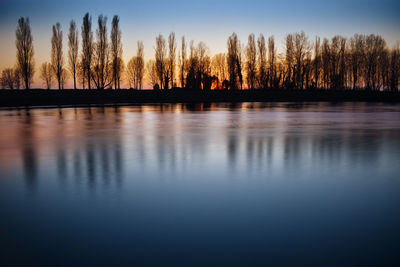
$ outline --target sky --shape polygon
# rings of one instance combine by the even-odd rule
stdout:
[[[67,52],[67,43],[66,38],[70,20],[75,20],[80,28],[84,14],[88,12],[92,16],[93,30],[97,27],[96,23],[98,15],[102,14],[108,17],[108,32],[114,14],[119,16],[122,35],[124,61],[128,62],[130,58],[136,54],[137,41],[143,40],[146,60],[154,58],[155,37],[162,33],[167,39],[169,32],[174,31],[179,40],[183,34],[187,40],[202,41],[208,46],[211,55],[226,51],[227,38],[235,31],[242,43],[246,43],[249,34],[253,33],[257,36],[261,33],[267,37],[274,35],[279,52],[283,48],[284,38],[288,33],[304,31],[312,41],[316,35],[329,38],[337,34],[349,37],[356,33],[379,34],[385,38],[390,48],[400,41],[400,0],[305,0],[301,1],[289,0],[274,1],[264,0],[212,0],[194,1],[172,0],[100,0],[96,1],[82,0],[0,0],[0,70],[15,65],[15,31],[19,17],[29,17],[34,40],[35,60],[37,70],[43,61],[50,61],[50,52],[51,26],[60,21],[64,35],[64,56]],[[40,85],[37,71],[34,80],[34,84]]]

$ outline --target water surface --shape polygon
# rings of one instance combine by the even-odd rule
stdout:
[[[334,104],[322,103],[244,103],[236,104],[183,105],[179,104],[103,107],[15,109],[0,111],[0,221],[1,262],[50,266],[103,265],[243,265],[272,264],[311,265],[400,264],[400,121],[400,105],[357,103]]]

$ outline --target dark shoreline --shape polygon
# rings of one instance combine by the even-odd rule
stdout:
[[[0,90],[0,107],[48,106],[69,105],[94,105],[117,104],[134,104],[157,103],[200,103],[223,102],[312,102],[316,101],[321,102],[400,102],[400,93],[387,91],[382,92],[378,91],[334,90],[295,90],[277,89],[255,90],[239,90],[235,91],[219,90],[206,91],[198,90],[179,89],[167,90],[100,90],[73,90],[69,89],[57,90],[32,89],[30,90]]]

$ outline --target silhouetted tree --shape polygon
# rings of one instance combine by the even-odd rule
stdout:
[[[53,25],[52,30],[52,34],[51,43],[52,47],[51,52],[51,62],[53,70],[54,75],[55,75],[58,82],[58,88],[61,89],[61,78],[63,74],[63,67],[64,63],[63,52],[63,47],[62,43],[63,37],[63,32],[62,32],[60,23],[56,23],[56,25]]]
[[[230,89],[233,90],[238,88],[238,83],[241,77],[241,71],[239,61],[240,51],[241,53],[240,44],[238,38],[235,32],[228,39],[227,45],[228,49],[227,60],[228,69],[230,85]]]
[[[330,60],[331,56],[330,51],[330,47],[328,39],[324,38],[321,51],[322,64],[323,74],[324,87],[327,88],[330,86],[329,80],[330,72],[330,64],[331,66]]]
[[[156,38],[155,57],[156,67],[157,71],[157,75],[160,82],[161,89],[163,88],[165,77],[165,70],[166,68],[165,64],[166,58],[166,43],[164,38],[161,34]]]
[[[247,85],[249,89],[254,89],[256,85],[255,83],[256,79],[257,67],[256,69],[257,57],[257,51],[254,34],[250,34],[248,38],[248,44],[246,48],[246,63],[247,81]]]
[[[284,82],[284,86],[287,88],[292,88],[293,86],[293,79],[294,53],[293,34],[287,34],[285,40],[285,60],[286,72],[287,72],[285,81]]]
[[[92,81],[96,84],[97,89],[101,90],[106,88],[110,86],[113,82],[112,71],[112,64],[110,58],[110,49],[108,40],[107,35],[107,17],[99,14],[98,21],[98,27],[96,31],[96,40],[94,54],[93,58],[93,62]]]
[[[82,89],[85,89],[86,77],[86,75],[84,71],[84,65],[82,61],[78,61],[77,66],[77,78],[81,84],[82,85]]]
[[[185,38],[183,35],[181,42],[180,60],[180,76],[181,88],[183,88],[185,87],[185,83],[186,65],[186,57],[187,53],[186,48],[186,43]]]
[[[91,90],[91,68],[93,53],[94,46],[93,43],[93,33],[91,27],[92,27],[92,23],[91,18],[88,13],[86,13],[83,19],[82,27],[81,31],[82,37],[82,67],[83,75],[86,76],[87,88]]]
[[[137,79],[136,75],[137,57],[135,56],[128,61],[127,66],[127,70],[126,72],[127,78],[129,85],[130,88],[136,89],[136,83]]]
[[[207,65],[209,60],[208,55],[208,49],[206,45],[202,42],[200,42],[197,47],[198,63],[198,69],[197,78],[199,81],[199,88],[197,89],[204,89],[204,81],[205,75],[208,75]]]
[[[330,47],[329,48],[329,56],[326,60],[330,62],[329,70],[330,74],[328,77],[331,89],[343,88],[343,80],[345,49],[346,39],[341,36],[337,35],[332,38]]]
[[[76,89],[76,81],[78,53],[79,46],[78,45],[79,38],[78,35],[78,31],[76,27],[76,24],[74,20],[71,20],[69,29],[68,40],[68,45],[69,49],[68,54],[69,68],[72,75],[73,80],[74,84],[74,89]]]
[[[310,88],[310,85],[312,73],[312,68],[311,49],[311,43],[310,45],[310,49],[305,55],[305,57],[302,65],[301,82],[302,88],[304,88],[306,89]]]
[[[211,61],[213,63],[211,63],[213,70],[212,72],[213,74],[216,78],[217,85],[216,86],[217,89],[221,89],[222,87],[222,82],[227,79],[226,78],[227,73],[226,66],[225,57],[226,57],[224,53],[219,53],[214,56]]]
[[[248,37],[247,45],[242,44],[235,33],[228,37],[226,54],[221,53],[210,57],[208,47],[201,41],[196,46],[192,40],[190,44],[190,54],[187,59],[187,44],[183,36],[178,54],[178,69],[176,65],[176,40],[175,33],[171,32],[168,38],[168,45],[161,34],[156,37],[155,60],[144,64],[143,43],[139,42],[137,55],[128,62],[127,75],[130,86],[140,90],[143,86],[143,77],[146,69],[149,81],[154,88],[168,89],[180,83],[182,87],[207,90],[213,88],[242,89],[244,80],[241,69],[245,69],[247,89],[275,87],[305,89],[310,88],[341,89],[398,90],[400,70],[400,47],[389,49],[381,36],[373,34],[367,35],[356,34],[348,39],[343,36],[337,35],[328,40],[316,36],[315,41],[311,43],[304,32],[288,34],[285,39],[285,52],[277,53],[274,36],[268,37],[268,51],[264,37],[261,33],[256,42],[254,33]],[[118,16],[113,17],[110,42],[107,35],[107,17],[99,16],[95,44],[93,38],[91,18],[86,12],[82,25],[82,47],[81,56],[78,62],[78,32],[74,20],[70,21],[68,39],[68,69],[72,76],[75,90],[77,78],[84,89],[86,83],[88,89],[93,82],[99,90],[110,87],[119,88],[124,68],[122,57],[122,44]],[[8,68],[2,72],[1,83],[4,88],[19,88],[22,81],[28,90],[31,84],[34,72],[33,49],[33,41],[28,18],[20,17],[16,33],[17,61],[15,70]],[[48,68],[49,64],[41,64],[40,77],[50,89],[52,74],[57,78],[59,89],[63,89],[69,73],[64,69],[61,25],[58,23],[52,27],[51,72]]]
[[[40,69],[40,77],[43,81],[47,89],[50,89],[51,87],[52,78],[53,74],[52,68],[52,64],[48,62],[43,62]]]
[[[385,48],[386,44],[385,40],[380,36],[379,36],[372,34],[366,37],[366,85],[367,83],[366,88],[376,90],[377,88],[377,66],[379,55],[384,48]]]
[[[14,82],[14,89],[20,89],[21,83],[21,74],[19,69],[17,68],[13,68],[14,76],[13,74]]]
[[[317,36],[315,40],[314,49],[313,71],[314,80],[313,82],[313,86],[314,88],[318,88],[319,86],[319,81],[321,66],[321,50],[320,37]]]
[[[143,42],[139,41],[138,40],[137,47],[138,45],[137,52],[137,74],[138,84],[137,88],[140,89],[142,89],[143,80],[144,72],[144,47]]]
[[[274,37],[272,36],[271,35],[268,39],[268,72],[267,70],[268,76],[267,74],[268,78],[271,88],[272,87],[276,85],[276,53]]]
[[[243,52],[242,46],[239,41],[238,52],[238,58],[236,62],[237,65],[238,77],[241,91],[243,88],[243,81],[244,83],[242,69],[243,62],[242,58]],[[243,46],[244,48],[244,45]]]
[[[121,69],[122,55],[122,51],[121,32],[119,28],[119,18],[116,14],[113,18],[112,22],[111,39],[111,43],[112,65],[112,75],[114,83],[114,88],[116,89],[120,89]]]
[[[1,85],[3,89],[7,89],[6,88],[10,89],[14,89],[15,83],[15,76],[14,78],[15,73],[13,69],[11,68],[6,68],[2,71],[1,80]]]
[[[173,32],[171,32],[168,39],[169,55],[169,68],[170,72],[171,88],[175,87],[174,86],[174,75],[175,67],[176,49],[176,44],[175,33]]]
[[[140,41],[138,41],[138,47],[137,56],[133,57],[128,63],[127,70],[128,74],[128,78],[130,86],[131,87],[133,86],[134,89],[142,89],[142,85],[144,70],[144,66],[143,43]]]
[[[34,62],[33,55],[34,57],[33,40],[29,20],[29,18],[25,18],[21,17],[18,21],[18,24],[16,32],[16,44],[17,54],[16,52],[17,60],[17,69],[20,74],[23,81],[24,81],[25,89],[29,89],[31,84],[34,73]]]
[[[389,75],[390,85],[390,89],[393,91],[397,91],[398,89],[400,74],[400,47],[395,47],[397,48],[393,48],[390,54],[390,68]]]
[[[266,55],[266,45],[264,36],[261,33],[257,41],[258,47],[258,79],[259,85],[262,89],[267,87],[267,73],[266,66],[267,62]]]
[[[186,88],[193,89],[199,89],[200,87],[200,80],[198,76],[199,70],[199,66],[198,51],[194,45],[194,41],[190,41],[190,50],[188,62],[188,68],[186,80]]]
[[[61,89],[64,89],[65,88],[65,84],[68,78],[68,73],[66,69],[63,69],[62,72],[60,81],[61,87]]]
[[[205,90],[210,90],[212,85],[212,83],[215,78],[216,77],[212,77],[211,72],[211,60],[208,54],[208,48],[204,45],[206,49],[204,50],[205,52],[204,56],[203,56],[201,61],[202,71],[201,75],[202,81],[202,89]]]
[[[311,46],[309,42],[307,37],[304,32],[300,32],[302,33],[295,33],[294,38],[294,49],[293,53],[294,57],[294,76],[295,80],[294,80],[296,88],[298,88],[303,89],[304,85],[304,70],[303,66],[305,58],[307,57],[310,52],[311,48]]]
[[[362,35],[355,34],[350,40],[349,44],[350,48],[350,66],[352,77],[352,88],[355,89],[360,86],[359,83],[360,78],[361,80],[362,70],[362,66],[364,55],[364,36]]]
[[[385,44],[385,46],[378,53],[378,77],[377,81],[378,81],[377,87],[378,91],[379,89],[386,90],[389,86],[389,70],[390,66],[389,61],[389,51]]]
[[[155,60],[149,60],[146,64],[146,71],[148,79],[153,89],[156,84],[157,84],[158,78],[157,72],[157,68]]]

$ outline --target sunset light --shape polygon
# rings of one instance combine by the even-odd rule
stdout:
[[[0,267],[175,266],[294,266],[400,266],[400,0],[394,0],[124,0],[0,0]]]

